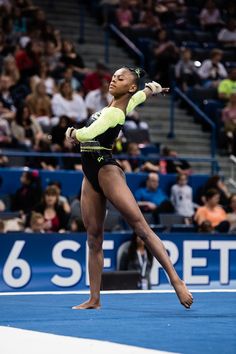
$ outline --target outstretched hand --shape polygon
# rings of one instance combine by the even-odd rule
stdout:
[[[145,88],[148,88],[152,93],[152,95],[155,95],[161,93],[163,95],[167,94],[168,92],[169,94],[170,88],[164,88],[158,83],[154,81],[150,82],[145,84]]]

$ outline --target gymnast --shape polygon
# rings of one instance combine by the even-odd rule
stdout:
[[[80,129],[69,127],[66,132],[66,138],[72,143],[80,142],[81,157],[84,176],[82,186],[81,205],[82,217],[87,233],[89,252],[89,262],[90,298],[85,302],[72,308],[75,309],[97,309],[101,308],[100,294],[101,278],[103,266],[103,252],[102,248],[103,238],[103,229],[106,210],[106,200],[110,201],[122,215],[136,234],[143,240],[152,254],[160,263],[169,276],[169,280],[183,306],[189,309],[193,302],[193,298],[185,284],[179,277],[172,264],[161,240],[150,228],[143,216],[131,192],[126,183],[124,174],[118,163],[112,156],[112,146],[120,131],[125,121],[125,116],[149,97],[160,93],[164,94],[168,92],[170,88],[162,88],[160,84],[153,81],[145,84],[144,90],[138,90],[140,78],[144,76],[144,71],[139,68],[122,67],[114,73],[109,86],[109,91],[113,97],[111,103],[101,111],[93,114],[88,120],[87,126]]]

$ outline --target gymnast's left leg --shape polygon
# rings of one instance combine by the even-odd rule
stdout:
[[[120,212],[138,236],[142,238],[148,248],[153,255],[160,263],[167,273],[179,299],[182,305],[188,308],[192,305],[193,299],[191,294],[184,283],[179,277],[174,268],[171,262],[164,246],[160,239],[151,229],[144,218],[132,194],[125,181],[123,173],[119,167],[112,165],[108,165],[101,168],[99,172],[99,182],[104,194]]]

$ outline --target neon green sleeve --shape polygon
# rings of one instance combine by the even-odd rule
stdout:
[[[125,117],[124,113],[121,109],[114,107],[108,107],[103,109],[100,116],[88,127],[84,127],[76,131],[76,139],[81,142],[85,142],[93,139],[97,136],[101,135],[102,134],[110,128],[114,128],[115,126],[119,124],[123,125],[125,121]]]
[[[143,90],[139,90],[141,91],[138,91],[133,95],[129,101],[126,111],[127,114],[131,112],[135,107],[142,103],[146,100],[146,95],[144,91]]]

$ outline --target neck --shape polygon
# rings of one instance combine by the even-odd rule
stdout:
[[[129,101],[131,97],[131,95],[130,94],[127,94],[123,95],[119,97],[114,97],[113,101],[111,102],[110,106],[117,107],[123,110],[124,111],[126,111],[127,106]]]

